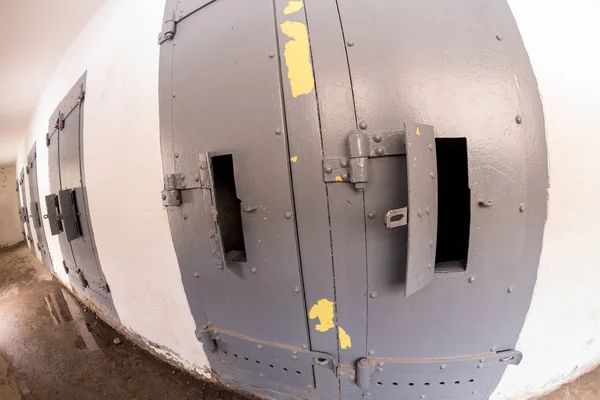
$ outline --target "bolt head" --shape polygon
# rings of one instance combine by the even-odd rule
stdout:
[[[284,215],[286,219],[290,219],[292,217],[292,213],[288,211],[287,213],[286,211]]]
[[[507,288],[507,291],[508,293],[512,293],[514,291],[514,287],[515,286],[511,285]]]
[[[160,197],[162,197],[162,200],[166,200],[167,196],[164,194]]]
[[[426,211],[427,214],[430,214],[431,212],[430,207],[427,207],[425,211]]]
[[[276,135],[280,135],[282,134],[282,130],[281,129],[277,129],[275,132]]]
[[[333,170],[334,169],[330,166],[326,166],[325,168],[325,172],[327,173],[331,173]]]
[[[354,42],[352,41],[348,41],[347,44],[348,47],[352,47],[354,46]]]
[[[275,56],[275,54],[274,53],[270,53],[269,56],[269,58],[274,58]]]
[[[195,278],[199,278],[199,273],[195,272],[194,275]]]
[[[363,130],[366,130],[368,126],[366,122],[360,122],[359,124],[359,128]]]
[[[187,220],[188,218],[187,214],[186,216],[185,214],[183,217],[184,220]]]
[[[295,293],[300,293],[300,288],[296,286],[296,288],[295,286],[293,290],[294,292]]]
[[[435,178],[435,173],[434,172],[430,172],[430,176],[432,179]]]
[[[382,141],[382,139],[383,139],[381,134],[376,134],[375,136],[374,134],[373,140],[378,143]]]
[[[522,202],[519,206],[519,210],[522,214],[525,210],[525,206]]]
[[[174,156],[175,158],[179,158],[179,153],[175,153]]]
[[[254,266],[252,269],[251,267],[251,272],[252,274],[256,274],[257,270]]]
[[[348,162],[347,160],[343,160],[340,162],[340,166],[344,168],[348,167]]]
[[[470,283],[474,283],[476,278],[474,276],[470,276],[472,277],[469,277],[468,282]]]
[[[503,39],[501,35],[497,34],[496,37],[496,38],[498,41],[502,41]]]
[[[423,213],[422,211],[423,210],[419,208],[417,212],[417,214],[420,218],[421,217]]]
[[[515,120],[517,124],[521,124],[522,122],[522,117],[519,115],[518,114],[515,118]]]
[[[483,364],[479,364],[477,367],[478,369],[482,369],[483,368]]]
[[[368,355],[373,356],[375,353],[375,351],[373,350],[369,350],[368,353]]]
[[[218,268],[219,270],[223,270],[224,268],[225,267],[221,264],[218,264]]]
[[[367,215],[368,218],[371,219],[375,218],[376,214],[376,212],[371,210],[371,211],[368,212]]]
[[[343,173],[341,176],[343,180],[348,180],[349,177],[347,173]]]
[[[378,293],[374,291],[375,292],[372,292],[369,294],[370,298],[374,299],[375,298],[378,296]]]
[[[384,148],[381,147],[377,147],[375,151],[377,155],[384,155],[385,151]]]
[[[445,370],[447,366],[445,364],[440,366],[440,370]]]

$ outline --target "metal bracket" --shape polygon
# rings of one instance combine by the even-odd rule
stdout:
[[[373,135],[369,135],[361,131],[354,131],[348,134],[349,158],[326,159],[323,164],[324,172],[324,180],[329,183],[336,182],[344,182],[348,181],[355,184],[356,190],[363,190],[366,186],[369,180],[369,176],[368,159],[371,158],[406,154],[405,143],[405,131],[394,131],[377,133]]]
[[[50,134],[48,133],[47,132],[45,138],[46,146],[49,147],[50,145]]]
[[[55,124],[55,128],[59,130],[63,130],[64,129],[65,121],[64,114],[61,112],[59,112]]]
[[[195,332],[197,340],[203,343],[204,350],[207,354],[214,353],[217,349],[217,344],[213,336],[215,334],[210,329],[208,325],[204,325],[199,328]]]
[[[85,289],[90,286],[87,280],[83,271],[79,269],[76,271],[81,283],[82,287]]]
[[[163,29],[161,33],[159,34],[158,39],[158,44],[160,45],[165,42],[173,39],[176,33],[176,24],[175,15],[173,15],[172,18],[173,19],[165,20],[163,24]]]
[[[407,225],[408,221],[407,216],[407,206],[399,209],[394,209],[387,212],[385,216],[385,224],[387,228],[394,228],[403,226]]]
[[[177,206],[181,205],[181,190],[204,188],[202,177],[200,172],[193,174],[188,174],[178,173],[165,175],[164,180],[164,190],[161,191],[161,194],[164,206]]]

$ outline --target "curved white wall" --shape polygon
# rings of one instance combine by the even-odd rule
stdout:
[[[161,204],[162,174],[159,139],[158,110],[158,48],[156,38],[161,26],[164,0],[110,0],[74,41],[42,95],[18,159],[17,171],[25,164],[27,153],[35,140],[38,144],[38,176],[41,198],[49,193],[48,156],[44,141],[49,117],[58,103],[84,71],[88,71],[84,126],[85,173],[91,217],[101,264],[112,292],[123,326],[139,335],[161,354],[200,373],[207,360],[193,333],[195,328],[183,290],[165,211]],[[594,210],[600,202],[600,191],[595,187],[600,171],[595,153],[600,144],[600,120],[596,115],[600,106],[600,59],[595,54],[600,30],[595,20],[600,13],[600,4],[593,0],[578,0],[556,3],[539,0],[510,0],[510,4],[520,28],[538,79],[545,111],[550,163],[549,211],[539,275],[532,304],[518,346],[526,357],[519,367],[510,366],[496,392],[495,399],[526,398],[549,390],[595,365],[600,358],[600,301],[597,293],[600,286],[600,274],[594,251],[599,241],[600,212]],[[55,267],[62,262],[57,237],[47,236]],[[61,268],[56,268],[60,278],[67,279]]]
[[[524,40],[540,89],[545,115],[549,161],[549,206],[540,266],[532,304],[519,340],[518,348],[523,351],[525,358],[519,367],[509,367],[499,387],[497,399],[522,399],[548,391],[596,366],[600,360],[600,266],[596,252],[600,246],[600,211],[594,206],[600,202],[600,191],[598,184],[600,177],[600,55],[598,51],[600,3],[596,0],[548,1],[539,0],[508,0]]]

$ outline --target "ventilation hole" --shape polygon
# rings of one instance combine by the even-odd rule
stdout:
[[[414,383],[411,382],[410,384],[409,382],[409,386],[414,386]]]
[[[379,386],[382,386],[384,384],[381,382],[377,382],[378,387]]]
[[[445,384],[445,382],[440,382],[440,384],[439,382],[440,386],[444,386]]]
[[[470,379],[469,382],[472,383],[474,382],[474,379]]]
[[[260,361],[258,360],[255,361],[256,364],[260,364]]]
[[[428,382],[427,382],[423,385],[428,386],[431,384]]]
[[[299,375],[301,375],[301,371],[297,371],[295,372]]]
[[[233,354],[235,355],[233,356],[237,358],[239,356],[237,354]]]
[[[456,385],[460,384],[460,381],[455,381],[455,384],[458,384]]]
[[[397,382],[393,382],[392,385],[394,386],[398,386],[398,383]]]
[[[268,366],[272,369],[274,369],[274,366],[271,364]]]
[[[286,372],[288,371],[288,369],[284,367],[284,368],[281,369]]]
[[[244,358],[245,361],[249,361],[249,358],[247,357]]]

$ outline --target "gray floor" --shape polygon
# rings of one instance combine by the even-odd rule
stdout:
[[[80,306],[45,269],[25,245],[0,252],[0,400],[94,400],[98,399],[123,400],[165,399],[172,400],[231,399],[242,400],[246,398],[217,385],[201,381],[162,362],[125,340],[103,322],[96,319],[93,313]],[[122,342],[117,345],[112,342],[118,336]]]
[[[123,400],[179,400],[248,399],[217,385],[198,380],[158,360],[122,338],[108,326],[95,318],[94,314],[79,305],[45,269],[24,244],[10,250],[0,251],[0,400],[94,400],[98,399]],[[600,400],[600,368],[542,399],[546,400]],[[122,342],[117,345],[113,342],[118,337]]]

